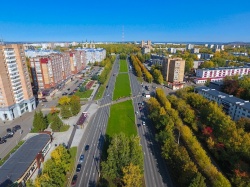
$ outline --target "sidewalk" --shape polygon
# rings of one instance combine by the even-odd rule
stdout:
[[[51,158],[51,152],[60,144],[65,143],[67,146],[67,143],[71,135],[73,129],[73,125],[75,124],[82,113],[86,108],[89,105],[84,105],[83,107],[82,105],[81,111],[77,116],[71,117],[71,118],[67,120],[63,120],[64,123],[70,125],[70,127],[68,131],[64,132],[54,132],[53,136],[53,140],[51,144],[51,146],[47,154],[44,159],[44,161],[41,166],[41,169],[47,160]],[[98,108],[98,105],[92,103],[88,110],[89,115],[87,119],[87,123],[85,123],[84,128],[80,129],[80,128],[77,129],[71,147],[79,145],[83,136],[89,121],[93,115],[94,115]],[[25,140],[37,134],[33,133],[29,133],[25,138]],[[37,177],[38,171],[38,169],[33,175],[31,178],[33,181]],[[50,131],[52,130],[50,129],[45,129]]]

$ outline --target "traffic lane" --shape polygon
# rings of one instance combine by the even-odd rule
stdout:
[[[144,160],[144,165],[145,181],[148,187],[149,186],[154,186],[158,183],[156,183],[154,175],[156,175],[153,172],[154,168],[152,162],[149,157],[148,155],[150,154],[148,149],[147,148],[147,144],[145,140],[145,138],[142,138],[144,134],[143,131],[144,126],[142,124],[141,119],[141,113],[140,113],[140,118],[138,114],[137,119],[137,121],[141,124],[138,128],[138,133],[141,138],[140,139],[141,145],[142,145]],[[134,106],[136,110],[139,110],[138,106],[138,102],[140,102],[142,101],[137,98],[133,99]]]

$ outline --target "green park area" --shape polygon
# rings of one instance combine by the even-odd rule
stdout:
[[[120,70],[118,71],[123,72],[128,72],[128,68],[126,60],[120,60]]]
[[[118,74],[117,78],[116,79],[115,87],[114,91],[113,100],[116,100],[123,97],[129,97],[131,93],[130,84],[128,74]]]
[[[137,135],[137,133],[135,123],[135,116],[133,107],[131,99],[127,101],[115,104],[111,106],[110,115],[109,122],[108,120],[108,125],[107,129],[106,134],[111,137],[115,134],[121,133],[122,131],[125,135],[129,136],[133,135]]]
[[[73,95],[75,95],[81,98],[89,98],[91,95],[93,91],[93,89],[90,89],[83,92],[80,92],[79,90]]]

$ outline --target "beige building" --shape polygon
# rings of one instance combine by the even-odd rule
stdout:
[[[185,60],[182,60],[182,58],[164,58],[162,66],[162,72],[164,79],[165,80],[172,83],[177,82],[183,82],[184,76],[185,64]]]
[[[9,44],[7,45],[0,45],[0,117],[3,121],[8,120],[12,120],[20,116],[24,113],[28,111],[30,112],[36,108],[35,99],[33,95],[29,74],[28,69],[26,63],[24,49],[23,45],[17,44]]]

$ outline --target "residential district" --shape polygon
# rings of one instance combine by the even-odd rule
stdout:
[[[183,186],[198,187],[213,186],[249,186],[250,182],[250,62],[250,44],[241,43],[207,44],[158,43],[149,41],[114,43],[89,42],[56,43],[0,43],[0,186],[29,186],[141,186],[154,187],[169,186]]]

